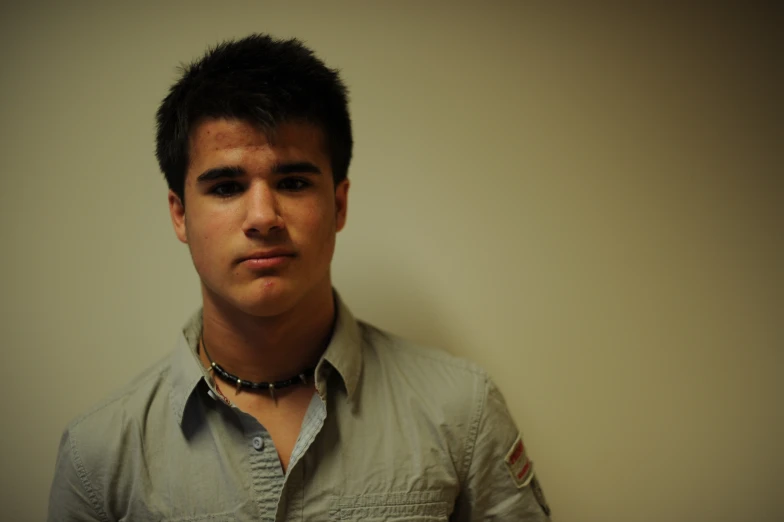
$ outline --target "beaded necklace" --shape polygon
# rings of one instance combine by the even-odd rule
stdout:
[[[315,374],[315,367],[308,368],[297,375],[288,379],[271,382],[255,382],[242,379],[230,373],[211,359],[202,334],[201,342],[204,347],[205,354],[210,364],[209,371],[213,371],[226,381],[236,383],[236,389],[238,394],[243,387],[253,390],[267,390],[272,398],[275,399],[275,391],[295,385],[300,383],[307,384],[307,379],[311,377]],[[216,387],[223,398],[229,405],[229,401],[219,388],[216,380]]]

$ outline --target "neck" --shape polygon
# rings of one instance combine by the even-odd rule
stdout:
[[[227,303],[205,297],[203,309],[203,337],[211,358],[229,372],[245,380],[267,382],[286,379],[317,363],[329,342],[336,314],[331,285],[325,290],[303,299],[293,308],[279,315],[268,317],[253,316],[239,310]],[[203,350],[200,350],[200,357],[205,367],[209,364]]]

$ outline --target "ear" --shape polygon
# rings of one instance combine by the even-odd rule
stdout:
[[[344,228],[346,222],[347,214],[348,194],[350,183],[348,179],[345,179],[336,186],[335,195],[336,217],[336,231],[339,232]]]
[[[170,214],[175,233],[178,239],[183,243],[187,244],[187,232],[185,218],[185,212],[183,203],[178,195],[171,190],[168,191],[168,201]]]

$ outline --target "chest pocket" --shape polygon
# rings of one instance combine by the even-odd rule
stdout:
[[[336,521],[389,522],[401,522],[405,521],[426,522],[447,521],[449,514],[448,503],[442,499],[440,492],[417,492],[411,493],[372,494],[353,497],[339,497],[334,504],[335,508],[331,518]]]

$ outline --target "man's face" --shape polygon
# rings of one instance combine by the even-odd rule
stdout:
[[[336,232],[343,228],[346,217],[348,181],[344,181],[335,189],[323,133],[315,126],[303,123],[290,123],[278,125],[273,139],[249,123],[238,120],[215,119],[204,121],[195,127],[190,137],[189,162],[185,182],[185,210],[177,195],[169,191],[169,207],[176,234],[181,241],[189,245],[194,264],[201,280],[205,305],[231,306],[251,315],[269,317],[283,313],[308,300],[318,300],[318,296],[331,295],[330,265],[334,250]],[[252,255],[262,258],[242,261]]]

